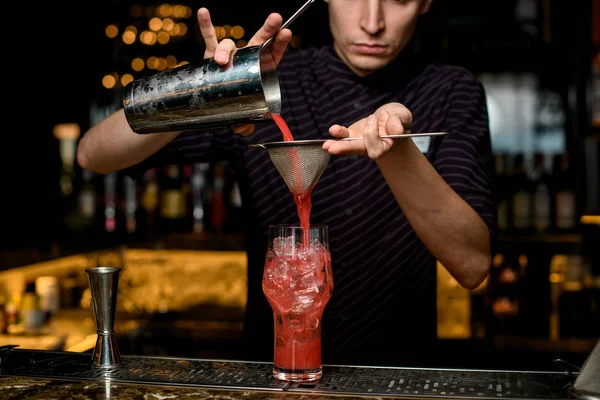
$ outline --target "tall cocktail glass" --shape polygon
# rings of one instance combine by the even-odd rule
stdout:
[[[310,226],[306,233],[302,227],[291,225],[271,225],[269,229],[269,241],[263,277],[263,291],[273,310],[274,322],[274,359],[273,374],[276,379],[299,382],[311,382],[319,380],[322,376],[321,341],[321,327],[323,312],[332,294],[333,288],[333,280],[328,241],[328,231],[325,225]]]

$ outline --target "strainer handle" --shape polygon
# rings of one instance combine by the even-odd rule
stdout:
[[[428,133],[414,133],[395,135],[381,135],[381,138],[387,138],[395,140],[398,139],[402,139],[414,137],[435,136],[441,136],[446,135],[449,133],[447,132],[430,132]],[[361,136],[357,137],[349,137],[341,139],[339,140],[345,141],[358,140],[364,138]]]
[[[278,32],[290,26],[293,21],[299,16],[312,4],[317,0],[309,0],[284,23],[280,28]],[[272,40],[273,40],[274,36],[267,40],[261,45],[261,49],[269,45]]]

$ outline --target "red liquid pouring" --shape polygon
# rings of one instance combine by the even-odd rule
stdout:
[[[302,271],[300,281],[292,273],[279,281],[283,283],[287,279],[287,284],[280,287],[280,283],[274,278],[278,273],[279,257],[267,258],[263,280],[263,290],[274,312],[276,339],[274,349],[274,374],[280,379],[297,374],[305,378],[316,376],[321,367],[321,322],[323,310],[331,295],[333,287],[330,256],[328,250],[321,248],[322,255],[320,267],[315,269],[313,277],[315,286],[311,293],[316,294],[308,307],[297,310],[295,303],[304,305],[297,297],[298,291],[302,291],[302,285],[310,281],[306,276],[306,261],[293,257],[294,251],[286,252],[293,255],[287,260],[288,269]],[[303,247],[310,248],[310,214],[312,205],[311,198],[312,186],[306,193],[296,193],[291,189],[297,209],[303,234]],[[287,154],[293,181],[292,188],[303,188],[303,177],[300,156],[296,148],[292,148]],[[279,114],[272,114],[273,119],[283,134],[284,141],[295,141],[285,120]],[[314,250],[312,256],[318,255],[318,250]],[[293,284],[289,281],[296,279]]]
[[[294,200],[297,206],[298,215],[300,220],[300,224],[304,232],[304,242],[307,246],[309,243],[309,238],[310,214],[312,205],[311,198],[311,191],[303,194],[298,194],[292,193],[294,196]],[[289,153],[291,170],[296,171],[293,178],[299,180],[296,184],[297,187],[302,187],[302,178],[300,160],[299,155],[295,149]],[[292,134],[285,120],[278,114],[272,114],[273,119],[283,134],[284,141],[293,141],[294,139]]]

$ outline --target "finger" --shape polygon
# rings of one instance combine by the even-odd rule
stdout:
[[[387,150],[387,146],[380,136],[378,126],[378,121],[375,115],[370,115],[367,119],[364,129],[363,135],[363,139],[367,154],[371,159],[377,159],[384,155]]]
[[[328,140],[323,144],[322,148],[328,152],[333,155],[366,155],[366,151],[364,142],[361,138],[357,140],[348,141],[332,140]]]
[[[267,18],[263,25],[250,40],[248,43],[249,46],[259,45],[263,43],[267,40],[272,37],[277,33],[281,26],[283,20],[280,14],[276,13],[271,13]]]
[[[224,65],[228,63],[234,50],[236,50],[236,46],[232,39],[224,39],[219,43],[217,48],[215,52],[214,59],[218,65]]]
[[[342,138],[349,137],[350,135],[348,128],[337,124],[330,127],[329,132],[331,135],[337,138]]]
[[[390,135],[401,134],[405,133],[407,130],[404,125],[401,119],[400,115],[394,114],[389,117],[385,125],[385,129],[386,133]]]
[[[199,8],[197,15],[200,28],[202,36],[205,42],[206,47],[204,57],[207,58],[213,57],[218,46],[218,42],[215,29],[212,23],[208,9],[204,8]]]
[[[234,132],[234,133],[239,134],[243,136],[248,136],[254,132],[255,130],[255,125],[253,124],[249,124],[245,125],[234,125],[232,128]]]
[[[288,45],[291,41],[292,37],[292,31],[286,28],[278,32],[276,36],[269,46],[270,51],[276,65],[278,65],[286,50]]]

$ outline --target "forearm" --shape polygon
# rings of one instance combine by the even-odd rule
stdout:
[[[416,233],[438,261],[442,263],[464,288],[474,289],[480,284],[488,273],[491,260],[490,247],[490,233],[484,221],[471,206],[458,195],[443,179],[426,158],[411,141],[404,141],[397,144],[393,150],[376,161],[397,201]]]
[[[129,167],[142,161],[159,150],[175,138],[181,132],[171,132],[148,134],[137,134],[129,127],[122,109],[113,113],[107,118],[89,129],[80,141],[77,150],[77,162],[82,167],[100,173],[108,173]]]

